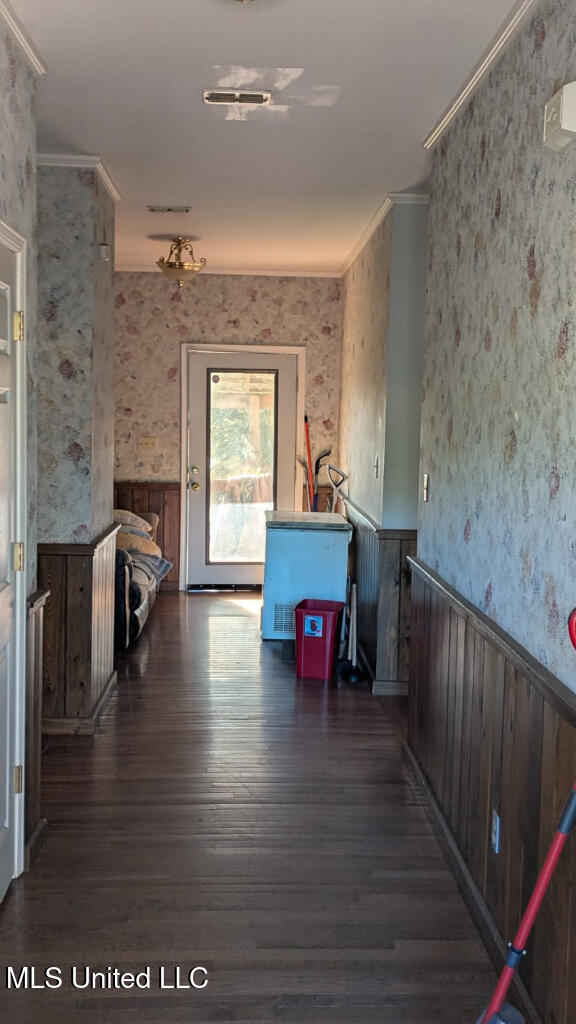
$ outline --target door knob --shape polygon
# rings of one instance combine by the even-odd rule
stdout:
[[[197,481],[193,481],[190,486],[192,490],[197,491],[200,489],[200,485]]]

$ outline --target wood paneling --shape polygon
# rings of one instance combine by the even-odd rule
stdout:
[[[488,916],[489,929],[497,937],[492,952],[503,960],[505,941],[513,938],[576,775],[576,696],[537,662],[512,639],[419,561],[410,559],[413,572],[412,599],[413,642],[418,652],[411,662],[410,685],[409,745],[465,866],[472,898],[483,901],[479,912]],[[531,999],[544,1024],[568,1024],[574,1019],[576,959],[576,843],[573,839],[566,849],[536,925],[529,949],[520,971],[530,1019],[534,1019]],[[492,810],[499,814],[501,823],[500,851],[496,854],[491,845]]]
[[[114,507],[127,509],[136,513],[155,512],[159,517],[157,540],[165,558],[173,563],[173,568],[160,585],[163,591],[178,590],[179,584],[181,488],[179,482],[131,482],[117,481],[114,486]]]
[[[352,502],[345,500],[346,515],[354,527],[352,546],[353,554],[353,578],[357,585],[357,633],[361,654],[373,680],[373,692],[385,695],[401,695],[407,693],[410,653],[410,577],[406,558],[416,552],[416,531],[391,530],[380,528]]]
[[[29,598],[27,604],[26,682],[26,745],[25,768],[25,866],[29,868],[38,851],[47,821],[42,817],[41,798],[42,699],[42,666],[44,609],[49,595],[49,591],[38,591]]]
[[[114,608],[115,538],[118,527],[110,527],[98,540],[90,544],[41,544],[38,548],[38,576],[41,586],[50,590],[44,618],[43,675],[43,730],[48,733],[62,732],[93,733],[103,706],[116,680],[113,663],[114,653]]]

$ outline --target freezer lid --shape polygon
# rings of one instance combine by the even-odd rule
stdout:
[[[340,513],[329,513],[286,511],[266,511],[266,529],[275,529],[321,530],[328,531],[346,531],[351,532],[352,528],[351,524]]]

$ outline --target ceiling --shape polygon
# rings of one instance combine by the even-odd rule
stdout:
[[[161,0],[12,0],[12,7],[49,68],[38,84],[40,152],[98,155],[123,196],[116,209],[116,268],[150,270],[169,245],[151,236],[191,235],[196,255],[207,257],[207,272],[339,274],[390,191],[422,191],[431,159],[421,143],[462,85],[513,7],[509,0],[335,0]],[[204,105],[203,92],[218,86],[268,89],[273,94],[270,107],[238,110]],[[149,214],[147,204],[190,204],[190,214]]]

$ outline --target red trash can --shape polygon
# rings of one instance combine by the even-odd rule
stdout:
[[[296,673],[298,678],[304,677],[325,680],[332,678],[336,648],[340,638],[342,625],[342,617],[345,606],[342,602],[314,599],[304,599],[294,607],[296,634]]]

